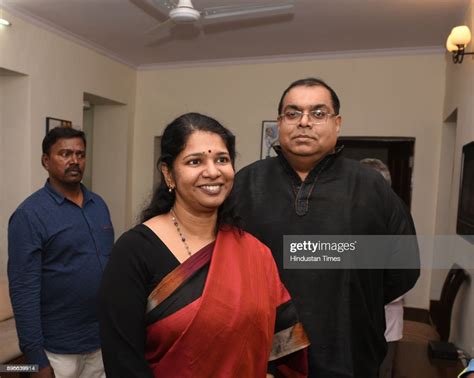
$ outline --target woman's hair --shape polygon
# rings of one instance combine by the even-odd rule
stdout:
[[[155,190],[149,205],[143,210],[140,218],[142,223],[143,222],[157,215],[164,214],[170,211],[174,204],[176,198],[175,189],[170,192],[160,168],[164,163],[173,174],[173,165],[177,157],[185,148],[190,135],[196,131],[208,132],[216,134],[220,136],[225,144],[231,159],[232,166],[234,166],[236,152],[235,149],[235,137],[232,133],[213,118],[197,113],[188,113],[178,117],[167,126],[164,131],[161,140],[161,155],[157,162],[156,167],[160,173],[161,177],[161,182]],[[239,226],[239,218],[235,215],[226,198],[223,204],[219,207],[218,211],[217,228],[227,225],[234,226]]]

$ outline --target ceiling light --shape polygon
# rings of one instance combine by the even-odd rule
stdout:
[[[446,47],[448,51],[452,53],[453,61],[455,63],[462,63],[464,55],[473,55],[474,52],[466,52],[465,49],[467,45],[471,40],[471,34],[470,30],[468,26],[462,25],[453,28],[450,34],[447,39],[446,43]]]

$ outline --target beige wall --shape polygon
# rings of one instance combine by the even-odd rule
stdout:
[[[444,54],[422,54],[416,55],[367,57],[330,59],[296,62],[156,70],[138,72],[134,144],[132,210],[136,214],[151,191],[153,175],[153,137],[160,134],[166,124],[179,114],[190,111],[199,111],[213,116],[230,128],[237,136],[237,148],[240,154],[237,164],[238,169],[258,159],[261,137],[261,121],[276,119],[276,108],[281,92],[293,80],[309,76],[321,77],[334,87],[341,99],[343,122],[342,135],[405,136],[416,138],[413,184],[413,213],[419,234],[432,234],[434,230],[437,179],[438,171],[444,90],[445,64]],[[430,271],[424,273],[416,288],[408,297],[408,303],[424,307],[428,306],[430,282]],[[427,259],[431,259],[431,251],[427,251]]]
[[[49,116],[71,120],[75,126],[81,127],[83,98],[84,91],[125,105],[120,122],[113,123],[107,122],[108,133],[94,142],[106,149],[108,144],[113,145],[112,149],[120,149],[125,156],[120,165],[110,166],[97,173],[105,180],[116,183],[119,176],[121,198],[117,201],[117,193],[114,187],[109,186],[99,193],[108,202],[113,202],[115,207],[111,209],[114,222],[119,224],[121,233],[125,223],[126,194],[128,182],[126,162],[130,159],[127,154],[127,139],[122,136],[129,135],[132,125],[136,80],[136,71],[129,67],[108,58],[55,34],[24,21],[5,12],[14,25],[9,28],[0,28],[0,68],[16,71],[26,75],[27,87],[26,93],[18,83],[15,90],[6,92],[9,79],[3,78],[0,83],[3,100],[7,96],[17,97],[18,101],[11,100],[8,109],[12,115],[13,124],[3,121],[0,125],[2,132],[1,143],[6,144],[5,133],[15,137],[8,140],[8,150],[2,149],[0,153],[2,184],[5,177],[11,179],[5,186],[15,191],[16,196],[5,196],[2,188],[2,211],[4,205],[9,211],[0,213],[0,243],[0,275],[4,275],[6,250],[5,233],[5,224],[12,210],[28,195],[43,185],[46,175],[40,164],[41,142],[45,133],[45,118]],[[12,155],[19,158],[17,162],[10,164]],[[7,129],[8,125],[16,125],[14,129]],[[117,133],[113,128],[117,125]]]
[[[438,205],[449,203],[448,209],[441,213],[437,220],[441,228],[451,235],[455,235],[457,210],[459,191],[459,183],[462,149],[463,145],[474,140],[474,60],[471,56],[466,56],[465,60],[462,65],[452,64],[451,59],[447,59],[446,74],[446,86],[444,104],[443,119],[447,119],[443,136],[442,145],[448,145],[453,149],[446,153],[454,153],[454,168],[445,167],[441,164],[439,188],[444,188],[444,198],[439,198]],[[455,311],[452,316],[451,339],[456,345],[466,350],[470,355],[474,355],[474,293],[471,279],[470,283],[464,285],[456,300]],[[474,272],[474,245],[470,244],[459,238],[458,242],[460,247],[447,251],[445,256],[434,256],[435,262],[446,256],[450,257],[450,263],[457,263],[467,270],[472,279]],[[440,272],[433,281],[432,295],[438,298],[445,276],[445,272]],[[473,1],[471,0],[465,15],[465,23],[473,31],[474,23],[474,10]],[[443,176],[448,178],[452,170],[452,180],[442,180]],[[467,47],[467,51],[472,51],[474,47],[472,43]],[[455,111],[457,115],[454,121],[450,117]],[[450,157],[441,154],[441,161]]]
[[[6,224],[11,211],[29,194],[41,186],[46,176],[39,162],[45,117],[50,116],[72,120],[79,127],[82,122],[82,103],[84,91],[124,105],[103,107],[94,119],[94,156],[98,156],[93,171],[95,190],[109,202],[117,234],[131,225],[151,191],[153,176],[153,148],[154,136],[160,135],[166,123],[184,112],[199,111],[216,117],[236,133],[239,153],[237,169],[259,158],[261,121],[275,119],[277,102],[282,91],[292,80],[308,76],[321,77],[333,86],[341,97],[343,121],[342,135],[409,136],[416,138],[413,184],[413,214],[419,234],[429,235],[441,230],[454,232],[461,146],[474,138],[473,120],[474,80],[472,59],[468,57],[462,66],[454,66],[441,54],[421,54],[390,56],[366,56],[287,62],[166,69],[139,72],[8,14],[14,27],[0,29],[0,67],[24,74],[24,76],[0,77],[0,197],[0,275],[4,275],[6,256]],[[474,302],[471,287],[466,287],[458,300],[452,337],[472,353],[473,328],[468,320],[474,318]],[[436,297],[444,276],[436,273],[431,284],[431,272],[426,271],[407,299],[408,305],[427,307],[430,293]],[[444,121],[454,110],[458,110],[454,133]],[[454,156],[452,164],[443,158],[450,151],[449,140],[454,140]],[[453,261],[471,261],[473,255],[453,256]],[[472,6],[465,15],[472,27]],[[431,251],[423,251],[425,259],[431,260]]]
[[[92,187],[95,192],[103,194],[110,209],[115,231],[117,237],[128,228],[126,216],[127,188],[127,162],[130,157],[129,150],[128,134],[129,114],[127,106],[121,105],[101,105],[94,108],[94,119],[93,140],[94,138],[93,155]]]
[[[29,139],[25,137],[28,133],[30,81],[28,76],[18,74],[16,75],[0,76],[0,194],[0,277],[5,273],[7,258],[6,248],[7,244],[7,228],[9,216],[23,199],[30,194],[29,187],[31,170],[29,156],[29,152],[31,148]]]

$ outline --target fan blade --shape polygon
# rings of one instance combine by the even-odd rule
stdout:
[[[159,23],[154,26],[145,32],[145,34],[152,34],[156,32],[158,30],[164,28],[164,27],[169,25],[170,23],[174,23],[172,19],[167,19],[167,20],[161,23]]]
[[[139,8],[147,14],[157,20],[163,22],[169,18],[169,8],[164,9],[163,7],[159,7],[154,4],[153,0],[128,0],[133,4]]]
[[[257,18],[251,18],[242,20],[232,19],[230,20],[225,18],[217,22],[217,20],[211,23],[203,23],[203,32],[207,35],[239,30],[244,29],[255,28],[259,28],[263,26],[275,24],[280,23],[285,23],[290,21],[294,18],[294,14],[278,14],[276,15],[262,15]]]
[[[201,28],[196,25],[192,23],[189,23],[185,24],[177,24],[171,28],[170,32],[173,37],[177,40],[192,40],[198,38],[201,32]]]
[[[173,0],[144,0],[144,1],[164,15],[168,16],[170,11],[176,8],[177,4],[177,2]]]
[[[156,39],[146,46],[153,47],[163,45],[170,42],[181,41],[188,41],[193,40],[198,38],[201,32],[200,28],[192,24],[174,24],[169,31],[168,35],[162,36]]]
[[[288,0],[284,1],[268,3],[254,4],[251,3],[243,5],[234,5],[213,7],[202,9],[201,14],[205,20],[209,20],[228,17],[235,17],[277,12],[288,11],[294,7],[294,3],[293,0]]]

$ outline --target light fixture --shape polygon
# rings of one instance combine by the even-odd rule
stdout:
[[[2,0],[0,0],[0,26],[8,26],[6,27],[13,25],[5,18],[4,17],[3,13]]]
[[[446,43],[446,47],[448,51],[452,53],[453,61],[455,63],[462,63],[464,55],[473,55],[474,52],[465,52],[466,45],[471,41],[471,34],[470,30],[468,26],[462,25],[453,28],[450,34],[447,39]]]
[[[0,25],[5,26],[11,26],[11,23],[7,20],[3,18],[0,18]]]

